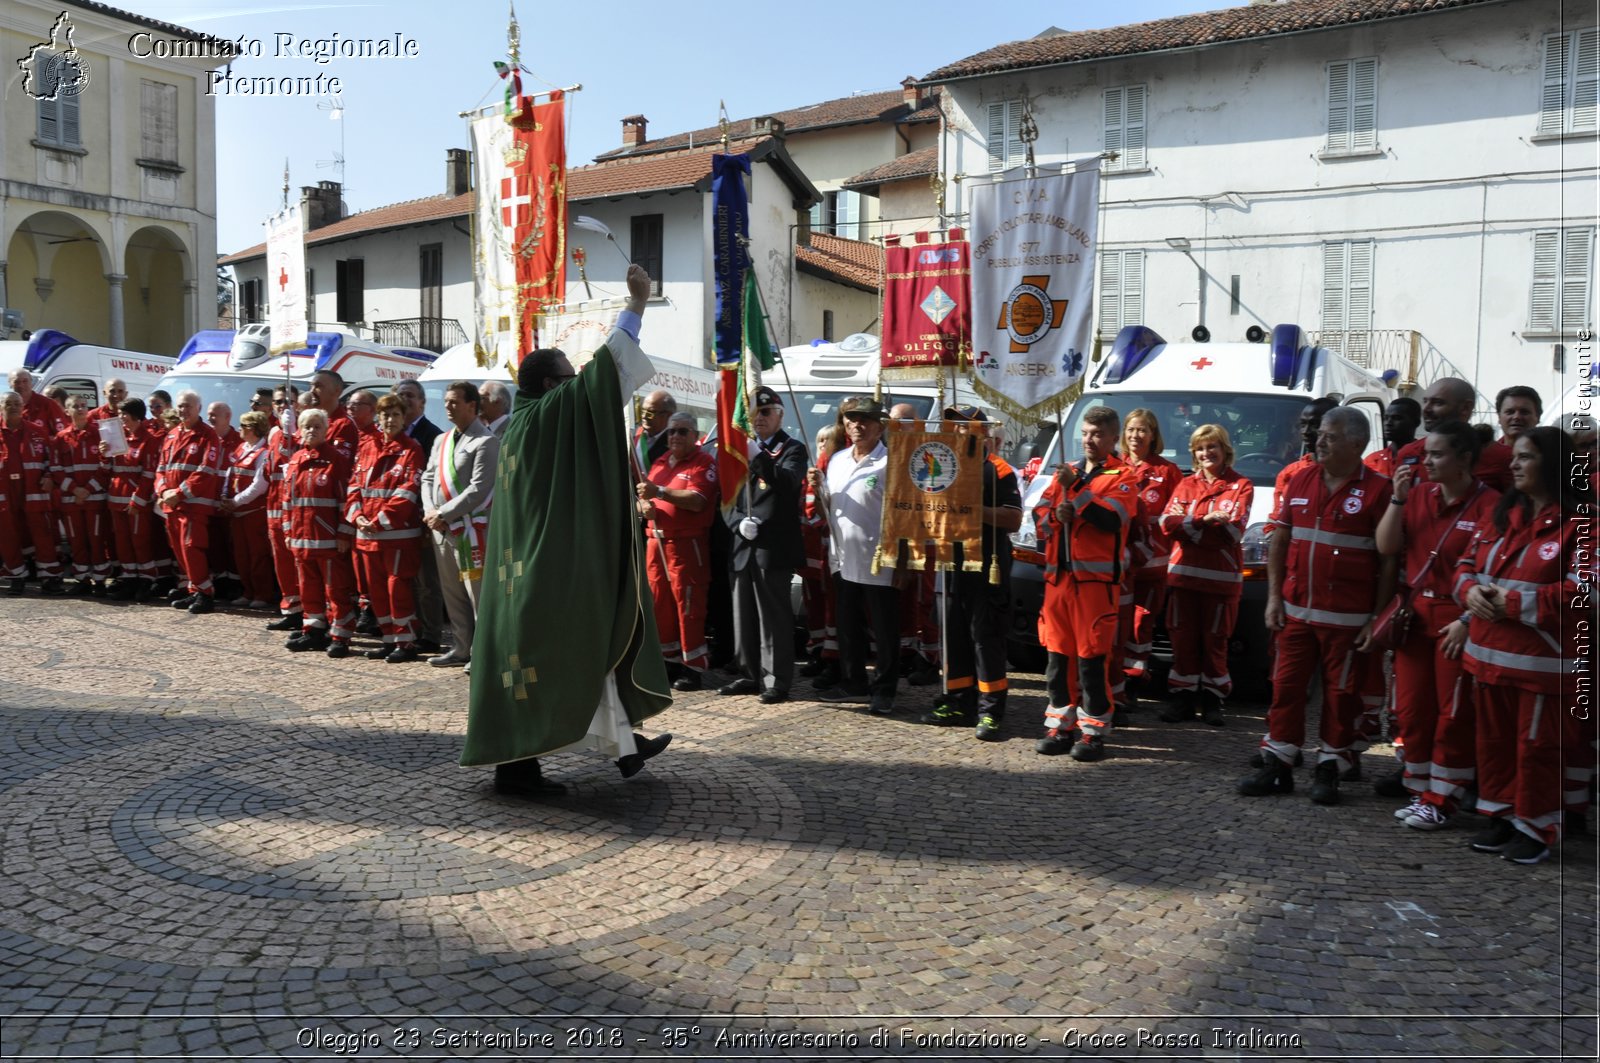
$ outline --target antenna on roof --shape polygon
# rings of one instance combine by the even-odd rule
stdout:
[[[730,141],[730,122],[728,118],[725,101],[719,99],[719,118],[718,125],[720,130],[722,147],[724,154],[728,152]]]
[[[289,166],[289,158],[286,156],[284,165],[282,191],[282,209],[286,211],[289,204],[290,177]]]

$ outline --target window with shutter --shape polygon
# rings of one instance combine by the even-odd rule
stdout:
[[[1143,84],[1109,89],[1104,93],[1103,116],[1105,152],[1118,152],[1118,158],[1106,161],[1105,168],[1109,171],[1141,170],[1147,168],[1146,140],[1146,88]]]
[[[987,108],[987,127],[986,142],[990,172],[999,172],[1022,164],[1026,157],[1020,134],[1022,104],[1021,100],[1009,100],[989,104]]]
[[[1574,333],[1589,327],[1593,268],[1594,228],[1537,231],[1533,235],[1533,277],[1530,299],[1529,332],[1539,334],[1561,334]]]
[[[53,99],[37,99],[36,116],[37,140],[44,144],[66,147],[81,147],[79,112],[79,96],[74,92],[56,91]],[[53,72],[57,83],[60,79],[63,67],[40,60]]]
[[[177,86],[149,80],[141,80],[141,158],[177,163]]]
[[[1100,261],[1100,292],[1098,333],[1108,339],[1129,324],[1143,324],[1144,252],[1139,250],[1101,252]]]
[[[1366,364],[1369,355],[1374,303],[1374,240],[1324,243],[1323,248],[1323,285],[1320,339],[1322,346],[1340,353],[1359,364]]]
[[[1560,135],[1596,131],[1597,127],[1597,92],[1600,88],[1600,28],[1592,27],[1583,30],[1549,35],[1543,41],[1543,73],[1537,133],[1547,135]]]
[[[1376,59],[1368,58],[1328,63],[1328,137],[1325,152],[1332,155],[1369,152],[1377,148],[1376,121]]]

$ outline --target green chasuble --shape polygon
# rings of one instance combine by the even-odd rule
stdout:
[[[608,674],[614,675],[620,703],[635,726],[672,703],[646,576],[643,547],[637,524],[618,369],[609,347],[601,347],[577,377],[535,399],[518,392],[502,442],[479,599],[463,766],[493,765],[540,755],[583,740],[600,703]]]

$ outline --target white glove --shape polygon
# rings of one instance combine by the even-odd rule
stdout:
[[[752,517],[746,517],[739,523],[738,530],[742,537],[750,541],[754,541],[757,537],[759,533],[761,525],[761,521]]]
[[[747,456],[751,461],[763,451],[759,444],[754,440],[747,440]]]

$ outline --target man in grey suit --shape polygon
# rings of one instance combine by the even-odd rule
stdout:
[[[469,664],[475,627],[476,605],[490,503],[492,498],[499,454],[499,438],[479,420],[480,396],[476,385],[468,381],[455,381],[446,389],[445,411],[453,430],[442,431],[434,445],[421,484],[424,523],[430,531],[444,605],[452,631],[452,649],[428,661],[434,667],[451,667]]]
[[[505,429],[510,420],[511,398],[510,391],[504,383],[497,381],[487,381],[480,390],[480,419],[497,438],[503,438]]]

